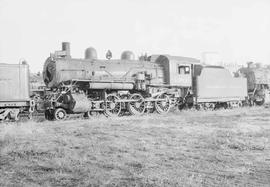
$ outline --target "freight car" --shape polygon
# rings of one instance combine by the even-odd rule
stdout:
[[[268,67],[262,67],[261,64],[254,64],[253,62],[249,62],[248,64],[247,62],[247,67],[243,67],[239,69],[236,73],[236,77],[243,77],[247,78],[247,86],[249,98],[251,105],[255,104],[257,105],[261,105],[265,103],[265,102],[269,102],[270,94],[270,68]]]
[[[0,63],[0,88],[1,86],[0,93],[0,121],[5,120],[18,120],[20,114],[26,114],[29,118],[34,110],[35,102],[31,100],[30,96],[29,87],[29,67],[26,63],[18,64],[6,64]]]
[[[171,107],[176,106],[180,108],[187,106],[192,106],[208,108],[215,108],[217,105],[240,106],[245,99],[247,95],[245,78],[232,78],[227,70],[221,67],[217,67],[201,66],[199,60],[191,58],[160,55],[151,56],[148,61],[144,61],[134,60],[131,52],[127,51],[123,53],[121,60],[101,60],[97,59],[97,54],[94,48],[89,48],[85,50],[85,59],[79,59],[71,58],[69,43],[65,42],[62,45],[62,50],[51,54],[47,59],[44,65],[43,72],[44,81],[46,85],[51,90],[45,97],[44,105],[45,109],[45,117],[50,120],[54,119],[59,120],[65,119],[70,114],[78,114],[82,113],[87,117],[96,112],[103,112],[108,116],[117,116],[123,113],[128,112],[134,115],[139,115],[145,112],[149,112],[167,113]]]

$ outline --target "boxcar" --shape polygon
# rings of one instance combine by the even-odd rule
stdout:
[[[17,120],[20,113],[24,113],[31,114],[34,108],[34,103],[31,101],[29,93],[29,66],[26,64],[2,64],[1,62],[0,67],[0,120],[4,120],[9,119]]]

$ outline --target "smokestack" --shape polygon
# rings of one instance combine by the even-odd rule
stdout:
[[[70,43],[68,42],[62,42],[62,51],[65,51],[66,53],[66,57],[69,58],[71,57],[70,52]]]

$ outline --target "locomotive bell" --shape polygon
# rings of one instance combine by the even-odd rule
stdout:
[[[85,59],[97,59],[97,52],[95,48],[91,47],[90,47],[86,49],[85,52]]]
[[[135,58],[135,56],[133,52],[131,51],[124,51],[121,55],[121,60],[134,60]]]

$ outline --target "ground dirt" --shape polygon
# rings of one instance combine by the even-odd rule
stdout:
[[[117,118],[96,117],[88,120],[72,120],[60,122],[39,122],[29,121],[25,123],[0,123],[0,186],[270,186],[270,109],[261,107],[228,110],[208,111],[175,111],[165,115],[152,114],[138,117],[128,116]]]

